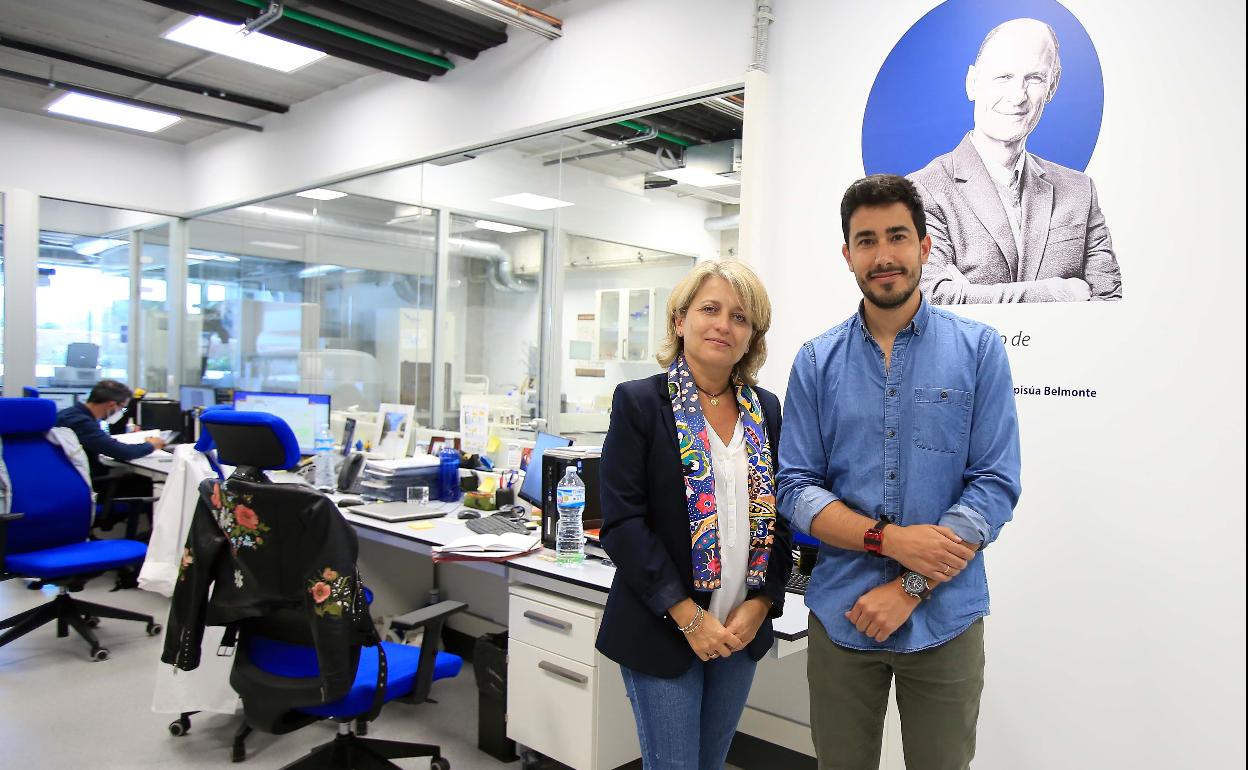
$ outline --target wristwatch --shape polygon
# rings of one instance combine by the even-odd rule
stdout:
[[[912,571],[907,571],[902,576],[902,586],[904,591],[908,594],[922,601],[930,598],[932,591],[926,579],[922,574]]]
[[[887,516],[882,516],[873,526],[864,533],[864,549],[868,552],[878,557],[883,557],[882,549],[883,541],[883,529],[891,523]]]

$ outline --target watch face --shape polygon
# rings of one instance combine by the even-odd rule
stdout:
[[[903,585],[905,591],[911,595],[918,596],[928,589],[927,581],[921,574],[914,572],[910,572],[905,575]]]

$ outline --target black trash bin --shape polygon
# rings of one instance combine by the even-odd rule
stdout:
[[[507,676],[507,631],[482,635],[476,640],[473,657],[474,670],[479,693],[478,726],[478,749],[504,762],[516,760],[515,742],[506,736]]]

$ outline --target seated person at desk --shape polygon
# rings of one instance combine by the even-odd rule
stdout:
[[[111,497],[148,496],[152,494],[151,482],[147,478],[133,474],[120,478],[110,475],[98,458],[101,454],[119,461],[127,461],[146,456],[164,447],[165,442],[158,437],[149,437],[143,443],[129,444],[116,440],[100,427],[101,419],[113,424],[122,417],[132,395],[131,390],[123,383],[113,380],[102,380],[93,387],[85,404],[77,403],[58,412],[55,425],[72,429],[76,435],[87,456],[92,476],[96,481],[97,492],[104,493],[99,482],[108,476]],[[112,522],[98,522],[108,526]]]
[[[597,640],[597,649],[619,664],[636,719],[645,768],[722,768],[753,681],[756,664],[773,645],[771,618],[781,615],[791,563],[789,527],[775,515],[774,474],[782,419],[777,397],[753,384],[766,355],[764,336],[770,324],[770,304],[760,280],[742,263],[726,260],[699,263],[672,292],[667,308],[667,336],[658,359],[667,372],[622,384],[616,390],[601,462],[602,545],[617,567]]]

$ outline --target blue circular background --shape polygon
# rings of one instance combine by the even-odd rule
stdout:
[[[935,157],[952,151],[973,126],[973,103],[966,98],[965,76],[985,35],[998,24],[1016,18],[1033,18],[1051,24],[1059,39],[1062,73],[1057,90],[1027,142],[1027,151],[1052,162],[1083,172],[1097,143],[1103,112],[1104,88],[1099,58],[1089,36],[1075,16],[1056,0],[948,0],[927,13],[906,32],[882,64],[868,98],[863,123],[862,148],[865,173],[909,174],[924,167]]]

